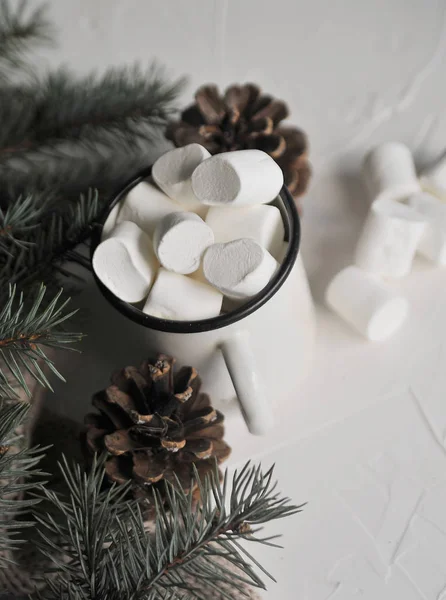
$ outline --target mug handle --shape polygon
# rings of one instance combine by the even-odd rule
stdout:
[[[271,404],[268,400],[265,386],[262,381],[262,377],[256,362],[248,332],[244,331],[237,333],[220,344],[220,348],[236,392],[241,410],[250,433],[257,435],[264,435],[274,425],[274,417]]]

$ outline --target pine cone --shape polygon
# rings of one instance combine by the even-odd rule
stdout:
[[[153,489],[157,488],[162,496],[164,491],[163,479],[175,484],[176,476],[186,491],[190,490],[194,464],[201,478],[214,469],[216,459],[219,464],[229,456],[230,448],[223,440],[223,415],[211,407],[209,396],[200,392],[201,382],[195,369],[191,367],[184,367],[174,375],[174,359],[161,354],[155,363],[144,362],[140,368],[128,367],[112,375],[112,385],[93,396],[93,404],[101,414],[88,414],[85,421],[87,426],[86,441],[89,450],[95,452],[108,451],[111,456],[106,461],[105,469],[109,480],[120,483],[131,481],[134,496],[143,500],[147,518],[153,517]],[[194,496],[198,496],[198,489],[195,483]]]
[[[235,150],[256,148],[264,151],[274,158],[283,171],[285,183],[295,198],[302,196],[306,191],[311,175],[311,167],[307,157],[308,144],[306,135],[297,128],[280,126],[280,122],[289,116],[288,106],[282,101],[261,93],[260,88],[253,84],[229,86],[222,97],[215,85],[206,85],[199,88],[195,96],[195,103],[183,111],[180,122],[171,122],[166,129],[166,137],[178,147],[193,143],[200,143],[212,154]]]

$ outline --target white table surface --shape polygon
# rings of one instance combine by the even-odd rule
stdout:
[[[203,82],[259,81],[267,91],[287,99],[293,112],[291,121],[304,127],[310,135],[315,176],[305,204],[304,233],[302,251],[317,309],[318,337],[312,372],[300,389],[290,389],[289,402],[278,411],[280,425],[265,438],[250,437],[238,415],[227,419],[227,437],[233,448],[231,466],[251,457],[267,466],[274,462],[281,489],[297,503],[309,502],[303,513],[267,528],[273,532],[283,532],[284,551],[262,549],[256,554],[279,581],[269,586],[265,598],[278,600],[442,600],[446,589],[446,273],[418,261],[411,276],[398,284],[411,301],[411,318],[391,341],[372,344],[360,338],[321,305],[322,294],[332,275],[348,264],[368,206],[360,178],[360,164],[367,149],[385,140],[402,140],[413,150],[418,168],[428,164],[446,149],[445,83],[446,13],[443,0],[314,1],[276,0],[272,3],[261,0],[174,0],[82,1],[57,0],[50,7],[60,29],[60,50],[47,52],[49,62],[69,61],[79,71],[156,55],[175,74],[189,73],[192,80],[182,103],[190,102],[192,91]],[[90,280],[74,304],[89,310],[82,330],[87,333],[82,356],[68,355],[61,366],[69,385],[58,384],[48,403],[63,414],[81,417],[89,408],[92,393],[104,387],[112,370],[145,357],[141,335],[104,303]]]

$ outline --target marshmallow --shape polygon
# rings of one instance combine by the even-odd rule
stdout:
[[[215,244],[209,247],[204,254],[203,265],[204,274],[208,282],[230,298],[244,300],[252,297],[262,290],[269,282],[278,268],[278,264],[268,251],[253,240],[244,238],[223,244]]]
[[[123,221],[131,221],[135,223],[149,235],[152,236],[156,226],[162,218],[171,213],[182,209],[179,205],[175,203],[166,195],[152,184],[147,182],[141,182],[131,189],[122,203],[117,220],[117,224]]]
[[[202,255],[206,248],[214,243],[214,235],[212,230],[197,214],[185,212],[176,212],[168,215],[161,220],[154,232],[153,243],[155,252],[161,264],[166,268],[177,273],[186,274],[192,273],[199,268]]]
[[[112,231],[109,239],[114,238],[119,240],[124,244],[130,255],[133,264],[145,279],[152,281],[159,265],[153,250],[152,242],[145,232],[133,222],[128,221],[124,221],[116,225]]]
[[[217,243],[223,243],[242,238],[249,238],[253,239],[271,253],[274,258],[278,260],[281,252],[285,234],[282,217],[277,207],[268,205],[259,205],[244,208],[218,207],[211,207],[207,213],[206,222],[212,229]]]
[[[378,199],[403,200],[415,193],[419,192],[421,188],[416,175],[413,159],[410,151],[405,145],[395,142],[389,142],[381,145],[369,152],[364,161],[363,169],[366,181],[372,200]]]
[[[267,203],[273,200],[279,193],[283,185],[283,175],[279,166],[269,155],[262,151],[253,149],[222,153],[207,159],[196,168],[192,175],[192,188],[197,198],[203,203],[209,205],[221,205],[242,206]]]
[[[423,188],[444,201],[446,200],[446,154],[439,161],[430,168],[425,170],[420,177],[420,182]]]
[[[383,284],[375,277],[354,266],[349,266],[337,274],[328,286],[325,297],[329,307],[359,332],[372,341],[380,341],[390,337],[402,325],[408,314],[409,308],[407,300]]]
[[[161,268],[143,309],[144,313],[163,319],[173,320],[192,321],[215,317],[220,314],[222,302],[222,294],[208,285],[183,275],[171,272]]]
[[[192,174],[198,165],[203,161],[211,156],[209,152],[202,146],[196,143],[194,143],[167,152],[157,159],[152,168],[152,176],[157,184],[168,196],[181,204],[184,210],[191,210],[201,215],[206,212],[206,207],[199,203],[192,190],[191,179]]]
[[[117,203],[110,212],[103,226],[101,234],[101,240],[103,241],[109,237],[111,232],[115,226],[117,221],[119,210],[120,212],[120,203]]]
[[[412,208],[396,201],[388,200],[377,200],[372,204],[361,235],[356,248],[355,264],[366,271],[388,277],[402,277],[407,275],[410,271],[415,253],[426,226],[425,219]]]
[[[425,231],[422,237],[417,251],[426,258],[441,266],[446,265],[446,205],[433,196],[427,193],[421,193],[413,196],[409,199],[409,203],[427,222]]]
[[[116,226],[112,231],[109,238],[99,244],[93,256],[92,262],[95,273],[104,285],[116,296],[124,301],[134,303],[142,301],[147,295],[157,270],[158,264],[149,238],[136,224],[126,221]]]

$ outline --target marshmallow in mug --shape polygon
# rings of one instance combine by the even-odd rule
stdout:
[[[161,220],[155,230],[153,238],[153,244],[155,252],[161,264],[166,268],[179,274],[189,274],[195,272],[200,266],[201,258],[205,249],[214,243],[214,234],[211,228],[195,213],[183,212],[175,212],[168,215]]]
[[[158,223],[167,215],[177,211],[182,210],[181,206],[174,202],[165,194],[150,182],[143,181],[132,188],[120,204],[120,208],[116,220],[116,224],[125,221],[131,221],[135,223],[151,237]],[[108,223],[109,219],[105,222]]]
[[[206,217],[206,223],[210,226],[214,233],[216,243],[225,243],[236,239],[247,238],[252,238],[271,253],[277,261],[281,257],[285,234],[283,220],[280,211],[277,207],[265,204],[243,208],[219,207],[210,207]]]
[[[374,202],[371,207],[356,248],[355,259],[355,265],[369,272],[386,277],[403,277],[410,272],[414,256],[425,229],[426,223],[425,219],[411,207],[396,201],[381,199]]]
[[[199,201],[207,205],[231,206],[236,207],[257,204],[264,204],[272,201],[279,193],[283,185],[283,175],[282,171],[275,161],[263,151],[253,149],[251,150],[242,150],[217,154],[199,164],[192,174],[192,189]]]
[[[349,266],[338,273],[331,281],[326,291],[325,297],[327,305],[344,320],[360,333],[372,341],[381,341],[389,337],[398,330],[408,316],[409,308],[407,299],[395,292],[391,288],[386,286],[374,276],[369,274],[355,266]]]
[[[93,269],[100,280],[115,296],[124,301],[134,303],[139,302],[146,298],[158,268],[158,262],[153,251],[151,241],[144,231],[132,222],[124,221],[116,226],[111,232],[107,240],[100,243],[96,249],[92,261]]]
[[[277,271],[279,265],[269,252],[252,239],[245,238],[222,244],[214,244],[206,250],[203,260],[203,272],[208,282],[222,292],[225,296],[237,300],[246,300],[256,295],[267,285]]]
[[[409,204],[421,217],[426,220],[426,228],[418,247],[418,252],[423,256],[437,265],[442,266],[446,266],[446,205],[438,199],[430,194],[424,192],[412,196],[409,200]]]
[[[152,177],[159,187],[171,198],[181,204],[184,210],[194,211],[202,217],[206,212],[207,208],[197,200],[192,188],[191,179],[193,173],[200,163],[212,156],[201,144],[193,143],[180,148],[175,149],[165,153],[156,160],[152,168]]]
[[[382,199],[395,200],[399,201],[407,199],[411,195],[421,191],[421,187],[416,174],[415,167],[412,155],[409,149],[403,144],[396,142],[389,142],[381,145],[370,151],[365,158],[363,166],[364,175],[370,194],[371,200]]]
[[[221,310],[223,296],[220,292],[207,284],[192,278],[160,268],[156,279],[149,294],[143,310],[144,313],[161,319],[191,321],[201,320],[218,316]]]

